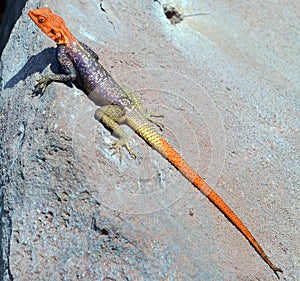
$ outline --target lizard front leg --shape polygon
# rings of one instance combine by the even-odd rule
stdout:
[[[48,85],[52,82],[62,82],[74,81],[76,78],[77,77],[73,75],[61,74],[49,74],[51,75],[46,75],[41,77],[37,82],[34,89],[34,93],[38,94],[40,91],[41,95],[43,95]]]
[[[61,45],[57,47],[57,59],[59,63],[59,65],[64,74],[51,74],[43,76],[38,81],[37,79],[37,83],[35,86],[34,92],[37,96],[38,95],[40,91],[40,94],[43,95],[48,85],[52,82],[60,82],[62,83],[72,81],[70,82],[74,82],[77,78],[77,72],[75,66],[74,66],[72,61],[66,52],[64,46]]]
[[[113,149],[114,149],[113,155],[115,154],[119,154],[120,156],[120,162],[122,159],[122,151],[123,145],[135,159],[137,156],[134,150],[130,147],[127,135],[126,134],[120,126],[119,123],[121,123],[125,121],[126,120],[125,115],[125,110],[121,107],[117,105],[110,105],[108,106],[104,106],[96,110],[95,114],[95,118],[102,123],[109,129],[112,131],[113,135],[117,137],[119,139],[113,143],[112,148]]]

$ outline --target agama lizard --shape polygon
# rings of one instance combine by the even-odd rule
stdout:
[[[136,157],[134,150],[130,147],[128,139],[125,133],[121,128],[119,124],[124,123],[130,127],[152,147],[159,152],[172,164],[198,189],[208,198],[247,239],[254,248],[274,272],[278,277],[277,272],[282,272],[282,270],[274,265],[269,259],[261,247],[247,228],[237,216],[223,200],[190,166],[161,135],[159,131],[152,123],[151,116],[145,111],[135,95],[124,91],[99,62],[97,54],[84,44],[78,41],[67,28],[63,19],[59,16],[55,14],[48,8],[44,7],[39,9],[31,10],[28,14],[35,24],[57,44],[57,58],[62,70],[63,74],[51,74],[47,76],[43,76],[37,83],[35,87],[35,92],[42,95],[50,82],[66,82],[70,81],[84,91],[88,98],[92,100],[96,105],[101,106],[95,113],[95,118],[113,131],[118,140],[113,144],[114,152],[122,154],[122,148],[126,147],[130,154]]]

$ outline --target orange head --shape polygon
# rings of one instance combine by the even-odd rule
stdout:
[[[28,14],[29,16],[42,31],[58,44],[70,45],[71,42],[76,41],[74,37],[67,28],[63,19],[59,16],[53,13],[50,8],[45,7],[37,9],[31,10],[30,10]]]

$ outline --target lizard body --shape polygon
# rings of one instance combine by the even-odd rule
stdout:
[[[132,156],[136,157],[135,151],[129,146],[128,138],[119,125],[119,123],[124,123],[128,125],[152,147],[159,152],[172,164],[197,188],[216,206],[245,237],[278,277],[277,272],[282,272],[282,270],[274,265],[269,259],[259,244],[247,228],[237,216],[223,200],[189,165],[161,135],[157,129],[152,123],[151,116],[143,108],[134,94],[125,92],[117,83],[98,61],[98,56],[88,47],[76,39],[67,28],[62,18],[55,14],[48,8],[42,8],[29,11],[29,16],[41,30],[57,43],[57,58],[64,74],[52,74],[41,78],[35,87],[35,91],[41,91],[42,95],[50,82],[63,82],[72,81],[75,85],[80,87],[91,100],[97,105],[102,106],[95,112],[95,118],[112,130],[118,139],[113,145],[115,153],[119,152],[122,157],[122,147],[125,146]]]

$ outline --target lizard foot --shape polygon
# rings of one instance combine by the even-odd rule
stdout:
[[[152,118],[152,117],[156,118],[160,118],[164,117],[163,115],[159,114],[158,115],[156,111],[150,112],[146,111],[145,114],[145,118],[149,121],[157,126],[162,131],[164,127],[164,125],[160,122],[157,121]]]
[[[44,93],[47,87],[51,82],[51,78],[50,80],[47,76],[42,76],[38,81],[37,79],[37,84],[35,86],[34,91],[34,95],[36,96],[40,94],[42,96]]]
[[[122,138],[113,143],[113,144],[111,148],[112,149],[114,150],[112,154],[112,155],[119,154],[120,158],[120,162],[122,159],[123,154],[122,149],[124,145],[133,158],[136,158],[137,156],[136,152],[131,148],[129,144],[127,139],[124,139]]]

